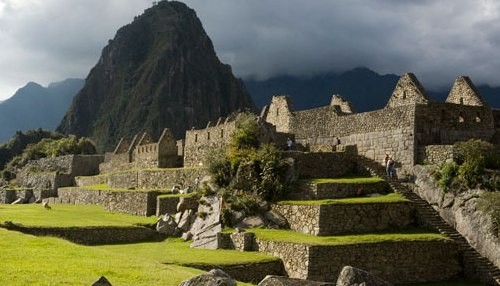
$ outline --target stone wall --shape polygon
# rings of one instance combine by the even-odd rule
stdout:
[[[99,174],[99,164],[103,162],[105,156],[99,155],[64,155],[66,156],[50,157],[44,158],[37,160],[30,161],[24,169],[31,172],[43,171],[44,172],[54,172],[76,176],[80,175],[82,176]]]
[[[24,199],[26,203],[32,201],[30,202],[34,202],[36,199],[34,191],[31,189],[0,189],[0,204],[10,204],[20,198]]]
[[[345,265],[350,265],[367,271],[392,283],[399,284],[421,282],[444,281],[458,276],[462,273],[461,258],[457,246],[453,241],[419,241],[371,243],[333,246],[311,246],[298,244],[257,239],[255,248],[260,252],[281,258],[289,277],[328,282],[335,282],[340,272]]]
[[[362,195],[377,193],[383,194],[389,192],[390,190],[388,183],[384,181],[370,184],[332,183],[325,183],[317,184],[306,181],[302,181],[297,189],[287,195],[287,199],[300,200],[315,200],[320,199],[341,198],[354,197]]]
[[[283,261],[284,268],[290,278],[295,278],[308,279],[308,272],[309,263],[308,259],[309,255],[309,246],[305,245],[283,242],[275,241],[271,241],[256,239],[255,250],[266,254],[278,257]],[[317,281],[323,281],[322,279]]]
[[[207,154],[212,150],[227,146],[231,140],[231,136],[236,129],[236,118],[227,118],[225,119],[220,119],[215,123],[209,123],[205,129],[195,130],[187,130],[184,145],[184,167],[194,167],[207,166]]]
[[[418,154],[418,162],[424,162],[430,164],[435,164],[439,165],[449,159],[454,159],[454,154],[453,145],[430,145],[420,148]]]
[[[238,281],[249,283],[257,284],[261,281],[268,275],[284,276],[286,274],[283,266],[282,262],[278,260],[273,261],[263,262],[258,263],[231,265],[218,265],[215,267],[222,270],[226,273],[232,278]],[[207,271],[214,269],[215,265],[198,265],[188,264],[186,266],[204,270]]]
[[[62,238],[79,244],[90,245],[96,245],[120,243],[130,243],[151,240],[157,240],[159,237],[158,233],[153,229],[138,226],[120,227],[95,226],[93,227],[28,227],[13,225],[6,226],[2,226],[11,230],[19,231],[23,233],[39,236],[53,236]]]
[[[394,284],[439,281],[449,280],[458,276],[462,271],[460,254],[455,243],[451,241],[410,241],[406,242],[390,242],[337,246],[313,246],[309,247],[307,279],[319,281],[335,282],[338,275],[344,266],[348,265],[362,269]]]
[[[131,168],[130,161],[131,163],[131,154],[127,153],[116,154],[108,153],[105,156],[105,161],[99,165],[99,170],[101,174],[127,170]]]
[[[39,172],[21,171],[17,176],[17,180],[18,184],[25,188],[33,189],[38,195],[35,199],[41,199],[57,195],[57,190],[59,187],[74,186],[74,179],[71,175],[65,174],[60,174],[56,172]]]
[[[440,103],[434,102],[427,105],[417,106],[416,110],[415,131],[416,144],[419,146],[434,145],[451,145],[458,141],[465,141],[472,138],[485,140],[489,141],[495,132],[495,123],[492,109],[486,106],[471,106],[448,103]]]
[[[186,200],[190,202],[187,204],[196,205],[198,201],[195,201],[195,198],[189,195],[180,194],[176,195],[169,194],[167,195],[161,195],[157,197],[156,214],[156,216],[159,216],[167,214],[175,214],[178,212],[177,208],[178,204],[183,197],[185,201]]]
[[[78,187],[83,187],[87,186],[98,185],[107,184],[107,179],[108,181],[107,175],[98,175],[94,176],[81,176],[75,177],[75,185]]]
[[[72,204],[81,204],[85,205],[90,204],[103,206],[108,211],[144,216],[156,215],[156,197],[162,193],[154,191],[129,191],[95,190],[90,190],[82,188],[60,188],[58,191],[58,197],[60,202]]]
[[[284,157],[292,158],[293,159],[295,171],[298,176],[302,178],[331,178],[344,176],[344,175],[356,172],[358,168],[357,161],[357,155],[354,148],[346,148],[346,152],[305,153],[301,152],[283,152]],[[317,167],[321,165],[321,169]]]
[[[334,106],[329,106],[308,110],[292,112],[279,111],[284,113],[284,119],[271,118],[267,115],[265,121],[276,125],[276,130],[287,130],[295,135],[296,142],[305,146],[330,145],[336,145],[336,136],[340,139],[342,145],[356,145],[358,154],[381,162],[387,152],[403,166],[413,165],[415,161],[414,151],[414,129],[415,105],[406,105],[369,112],[350,114],[342,113]],[[282,101],[277,101],[281,105],[273,107],[274,100],[270,105],[268,114],[272,114],[271,110],[286,108]]]
[[[203,178],[208,175],[208,170],[205,168],[198,168],[192,167],[190,168],[180,168],[158,169],[152,169],[134,170],[112,173],[108,174],[107,179],[107,183],[110,188],[123,188],[130,189],[153,190],[170,190],[175,185],[185,189],[189,186],[195,187],[195,180],[198,176],[202,182]]]
[[[288,205],[282,204],[272,205],[274,210],[284,216],[287,220],[292,230],[303,233],[320,236],[327,236],[348,233],[362,233],[392,229],[401,229],[416,223],[414,205],[408,201],[401,203],[354,204],[334,204],[312,205]]]

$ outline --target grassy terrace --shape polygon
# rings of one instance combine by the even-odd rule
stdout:
[[[254,232],[257,237],[263,240],[285,242],[309,245],[348,245],[360,243],[398,242],[409,241],[428,241],[451,240],[448,238],[438,233],[433,233],[425,229],[412,228],[398,231],[363,234],[348,235],[328,236],[316,236],[299,233],[289,230],[252,229],[248,231]]]
[[[277,258],[256,252],[242,252],[234,250],[224,250],[194,249],[189,247],[190,243],[176,238],[170,238],[162,242],[151,242],[121,245],[114,245],[94,246],[94,248],[102,249],[116,253],[126,253],[132,256],[145,258],[162,263],[184,265],[227,265],[242,264],[271,261],[277,260]]]
[[[316,178],[307,180],[307,182],[313,183],[316,184],[330,184],[334,183],[341,184],[372,184],[381,182],[385,181],[382,178],[378,177],[359,177],[351,176],[353,177],[331,178]]]
[[[352,198],[334,199],[314,200],[310,200],[296,201],[298,200],[290,201],[282,201],[277,204],[292,205],[315,205],[338,204],[364,204],[387,203],[392,203],[411,202],[400,194],[395,193],[391,193],[384,195],[369,197],[360,197]]]
[[[53,205],[51,210],[45,210],[41,204],[24,204],[22,205],[0,205],[0,223],[7,221],[11,221],[15,223],[20,223],[26,226],[66,227],[75,226],[128,226],[140,224],[152,224],[156,222],[156,217],[144,217],[122,214],[107,212],[100,206],[90,205],[69,205],[59,204]]]
[[[111,188],[106,184],[95,184],[97,185],[93,185],[81,187],[64,187],[59,189],[70,190],[83,190],[81,189],[87,190],[104,191],[125,192],[125,191],[130,192],[148,192],[155,191],[167,194],[171,192],[170,190],[146,189],[137,189],[117,188]]]
[[[0,285],[90,285],[102,275],[106,276],[113,285],[156,285],[177,286],[181,281],[202,273],[202,271],[170,264],[164,264],[153,258],[137,255],[136,244],[122,245],[122,252],[108,250],[104,247],[92,247],[77,245],[60,239],[47,237],[36,237],[2,229],[0,229],[0,268],[3,272],[0,276]],[[35,275],[26,274],[27,269],[43,269]],[[166,243],[156,246],[157,250],[161,249],[165,255],[169,255],[168,251],[162,250]],[[218,251],[212,251],[214,257],[219,257]],[[173,255],[185,255],[181,252]]]

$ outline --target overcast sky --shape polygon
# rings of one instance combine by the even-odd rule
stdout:
[[[486,84],[500,87],[500,0],[332,0],[186,0],[185,3],[196,11],[213,43],[222,62],[230,64],[237,77],[263,79],[275,75],[284,74],[305,76],[330,71],[340,72],[360,66],[365,66],[381,74],[414,72],[426,89],[437,89],[451,85],[458,75],[469,75],[476,85]],[[98,59],[102,49],[113,36],[118,28],[130,22],[146,8],[151,6],[153,1],[137,0],[0,0],[0,100],[9,97],[20,87],[32,80],[43,85],[71,77],[85,78]]]

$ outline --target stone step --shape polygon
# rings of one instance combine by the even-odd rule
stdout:
[[[327,204],[323,204],[318,201],[318,204],[288,201],[287,202],[273,205],[272,209],[287,219],[291,230],[302,233],[320,236],[328,236],[349,233],[366,233],[385,230],[403,229],[415,223],[414,209],[411,202],[371,203],[357,203],[341,204],[337,203]]]
[[[311,179],[313,180],[304,180],[300,182],[298,188],[288,195],[289,199],[294,200],[308,200],[331,199],[348,198],[362,196],[369,194],[379,193],[383,194],[391,192],[388,184],[384,181],[369,183],[357,183],[355,182],[351,183],[329,182],[328,179],[320,180]]]

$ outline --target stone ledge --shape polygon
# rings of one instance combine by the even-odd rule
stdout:
[[[337,204],[315,205],[273,205],[272,208],[286,218],[292,230],[302,233],[321,236],[325,236],[348,233],[362,233],[385,230],[397,229],[401,229],[416,223],[415,210],[413,203],[409,202],[403,202],[399,203],[356,204]]]
[[[210,265],[202,264],[204,265],[194,264],[186,264],[181,266],[191,267],[207,271],[216,268],[221,269],[234,279],[242,282],[253,283],[257,284],[258,282],[262,280],[268,275],[278,275],[276,276],[286,275],[282,261],[278,259],[274,261],[270,261],[255,263],[240,264],[226,265]]]
[[[39,236],[52,236],[62,238],[78,244],[93,245],[120,243],[128,243],[144,241],[156,241],[162,237],[154,230],[150,228],[138,226],[120,227],[103,226],[83,227],[29,227],[12,224],[4,224],[0,224],[0,227],[10,230],[18,231],[27,234]]]

